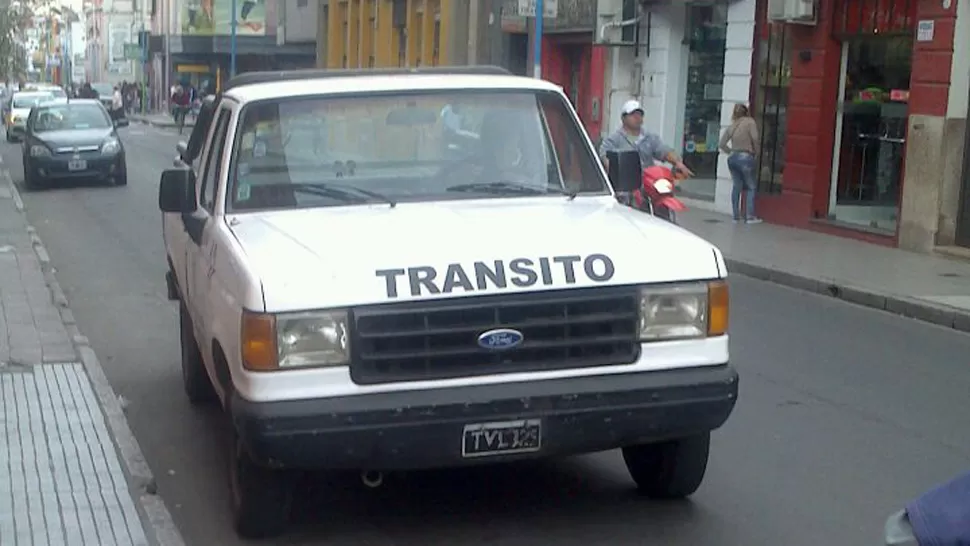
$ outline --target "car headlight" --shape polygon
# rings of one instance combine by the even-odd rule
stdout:
[[[30,155],[33,157],[41,157],[50,155],[50,150],[46,147],[42,145],[32,145],[30,149]]]
[[[120,149],[120,144],[117,139],[112,138],[104,141],[101,146],[101,154],[112,154],[117,153]]]
[[[707,283],[703,282],[642,287],[640,291],[640,340],[646,342],[709,337],[723,335],[727,332],[729,299],[727,284],[721,280]]]
[[[270,371],[305,367],[340,366],[349,364],[350,343],[347,311],[340,310],[274,315],[270,314],[244,313],[242,324],[242,354],[244,367],[253,371]]]

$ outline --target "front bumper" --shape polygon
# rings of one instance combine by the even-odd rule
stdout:
[[[256,460],[273,467],[304,469],[396,470],[444,467],[595,452],[703,433],[719,428],[731,414],[738,394],[738,374],[728,364],[717,366],[632,374],[624,374],[363,395],[336,398],[278,402],[250,402],[234,394],[229,404],[233,422],[243,443]],[[541,446],[537,451],[481,457],[463,456],[464,429],[465,425],[537,419],[541,422]]]
[[[124,151],[111,155],[106,155],[99,152],[80,153],[76,159],[72,154],[56,154],[48,156],[29,157],[28,164],[34,175],[44,178],[108,178],[120,173],[125,168]],[[71,170],[71,161],[79,159],[85,162],[83,169]]]

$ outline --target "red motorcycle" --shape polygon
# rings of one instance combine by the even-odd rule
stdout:
[[[643,170],[641,187],[633,192],[635,206],[669,222],[676,224],[676,212],[687,210],[686,205],[675,196],[674,189],[676,184],[685,178],[670,168],[662,166],[651,166]]]

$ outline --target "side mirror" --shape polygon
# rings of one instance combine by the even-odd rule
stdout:
[[[631,192],[640,188],[642,183],[643,169],[640,158],[639,152],[635,150],[630,151],[614,152],[607,152],[608,168],[608,176],[615,192]]]
[[[195,173],[190,169],[180,168],[182,169],[168,169],[162,172],[159,189],[159,207],[162,212],[183,213],[193,213],[197,207],[195,191]]]
[[[114,126],[117,128],[124,127],[128,127],[130,123],[128,119],[126,118],[120,118],[115,120],[114,121]]]

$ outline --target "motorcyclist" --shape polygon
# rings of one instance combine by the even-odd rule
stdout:
[[[607,153],[638,150],[643,168],[652,167],[657,161],[670,163],[684,176],[692,176],[693,172],[688,168],[670,146],[666,145],[659,135],[645,131],[642,129],[644,111],[640,103],[636,100],[629,100],[623,104],[621,111],[621,127],[604,139],[600,145],[599,154],[604,164],[608,167]]]
[[[188,111],[190,104],[190,98],[189,93],[187,93],[182,85],[178,85],[175,90],[171,98],[174,108],[174,115],[177,120],[179,115],[184,116]]]

